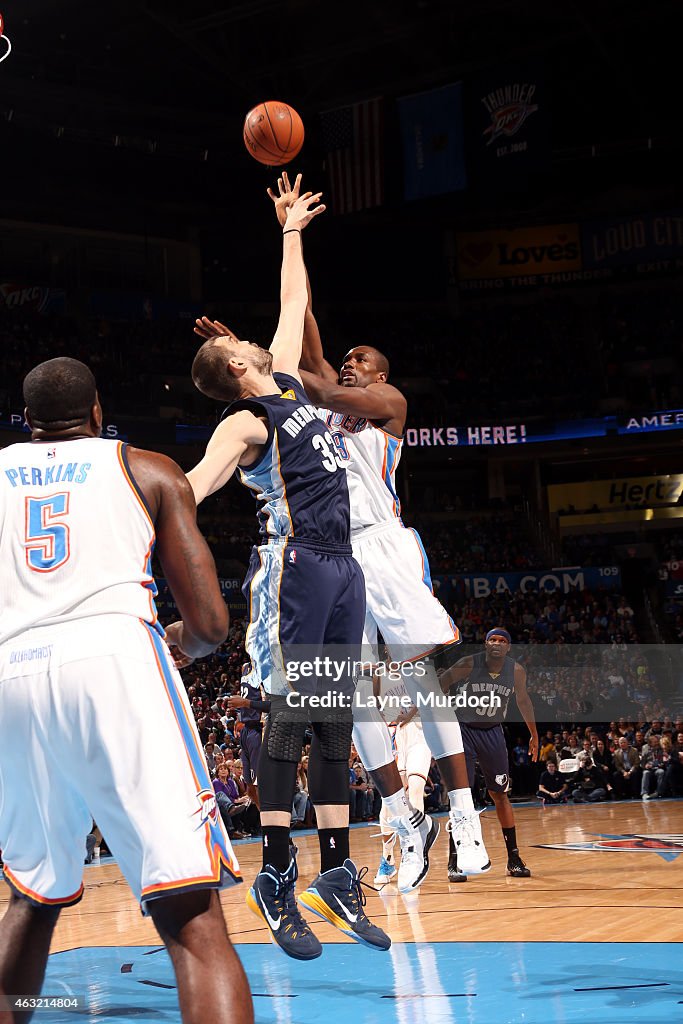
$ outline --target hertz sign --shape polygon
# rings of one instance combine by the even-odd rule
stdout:
[[[547,490],[551,515],[557,515],[560,510],[568,511],[571,505],[573,511],[578,513],[592,511],[613,511],[636,507],[648,507],[674,505],[678,502],[683,492],[683,474],[673,474],[660,476],[594,481],[587,483],[559,485],[550,485]]]

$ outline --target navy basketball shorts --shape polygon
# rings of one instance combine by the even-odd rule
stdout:
[[[508,752],[502,727],[497,725],[486,728],[476,728],[461,722],[461,729],[470,788],[474,785],[475,775],[475,762],[479,761],[487,789],[492,792],[505,793],[509,787],[509,765]]]
[[[258,785],[258,766],[261,747],[262,737],[260,728],[253,728],[245,725],[240,733],[241,756],[244,780],[251,785]]]
[[[360,661],[365,613],[365,582],[361,568],[352,555],[350,546],[334,546],[288,538],[278,538],[254,549],[243,588],[249,607],[249,621],[245,641],[246,650],[267,693],[276,698],[292,693],[321,694],[331,691],[351,696],[355,683],[353,666]],[[322,664],[326,657],[335,664]]]

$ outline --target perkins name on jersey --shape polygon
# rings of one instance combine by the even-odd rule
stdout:
[[[67,482],[79,484],[85,482],[92,464],[88,462],[81,463],[75,462],[54,464],[44,468],[19,466],[15,468],[8,468],[3,471],[13,487],[24,486],[50,486],[54,484]]]

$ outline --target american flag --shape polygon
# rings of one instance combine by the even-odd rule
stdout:
[[[333,213],[342,214],[381,205],[383,201],[384,139],[383,102],[380,97],[321,113],[321,122],[330,187]]]

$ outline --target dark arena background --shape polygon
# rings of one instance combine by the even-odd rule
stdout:
[[[473,792],[493,869],[460,885],[448,881],[447,789],[433,760],[425,790],[426,808],[443,826],[424,885],[406,896],[392,883],[365,888],[367,914],[393,939],[388,953],[364,948],[318,921],[324,956],[308,964],[285,958],[244,902],[261,857],[257,806],[230,824],[245,883],[220,895],[227,926],[250,981],[257,1021],[308,1024],[337,1017],[365,1024],[539,1024],[587,1017],[621,1024],[680,1019],[683,999],[681,907],[683,838],[683,199],[679,3],[398,0],[335,5],[263,0],[22,1],[3,5],[0,50],[0,447],[30,440],[21,392],[24,374],[43,360],[66,355],[86,362],[96,375],[104,416],[103,436],[169,455],[187,472],[200,461],[222,410],[193,387],[194,321],[203,314],[268,347],[278,320],[281,241],[267,190],[282,171],[256,163],[241,141],[245,113],[264,100],[282,100],[298,110],[306,127],[303,150],[285,169],[322,195],[328,211],[306,232],[305,249],[315,311],[327,357],[336,368],[354,345],[376,346],[391,359],[391,382],[405,394],[409,407],[397,485],[403,522],[421,535],[434,592],[460,629],[465,653],[482,651],[489,629],[502,626],[512,637],[511,655],[525,668],[539,734],[539,761],[529,756],[529,731],[513,699],[505,727],[517,838],[530,878],[506,876],[506,848],[494,805],[478,772]],[[83,844],[85,899],[63,911],[55,930],[36,1021],[181,1021],[174,971],[149,917],[144,919],[103,834],[95,827]],[[238,717],[227,698],[239,693],[248,610],[241,588],[257,533],[253,499],[235,480],[200,504],[197,521],[212,550],[231,621],[227,642],[181,671],[212,778],[220,749],[239,797],[244,796]],[[353,748],[350,763],[351,854],[372,880],[382,855],[378,821],[381,799]],[[317,872],[317,842],[303,747],[295,812],[301,890]],[[579,764],[556,802],[543,784],[559,763],[585,754],[599,775],[592,785]],[[178,618],[173,598],[156,564],[159,620],[165,625]],[[10,887],[0,880],[0,911],[10,902]],[[1,1003],[0,1022],[24,1019]],[[2,769],[0,807],[13,784]]]

